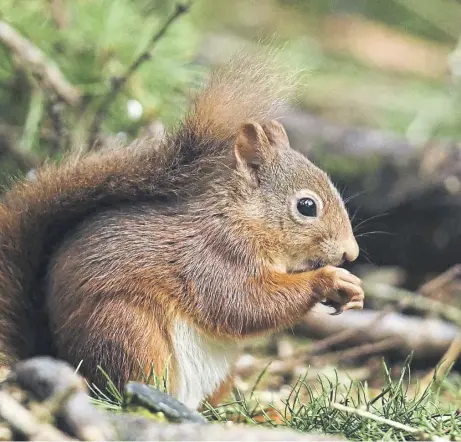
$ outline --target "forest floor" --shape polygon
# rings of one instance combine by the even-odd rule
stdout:
[[[229,425],[241,424],[291,428],[303,432],[335,435],[351,440],[461,440],[461,376],[455,372],[427,384],[427,371],[412,371],[410,358],[389,364],[381,357],[366,357],[357,364],[323,364],[321,359],[312,359],[312,363],[300,366],[295,363],[294,355],[307,351],[313,342],[286,332],[259,342],[248,347],[237,363],[237,373],[233,398],[218,408],[207,407],[203,413],[210,421],[225,422]],[[96,402],[99,406],[116,411],[121,411],[122,397],[110,384],[106,393],[98,392]]]

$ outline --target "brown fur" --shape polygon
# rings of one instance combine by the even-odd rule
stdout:
[[[216,407],[223,403],[230,398],[234,383],[234,376],[230,376],[225,379],[215,392],[214,392],[212,396],[207,399],[207,401],[212,407]]]
[[[332,267],[315,268],[328,264],[338,265],[348,253],[353,256],[356,245],[344,205],[325,174],[291,148],[281,125],[267,118],[279,104],[280,78],[264,70],[271,62],[244,58],[213,75],[207,87],[198,96],[183,124],[157,147],[144,140],[125,150],[104,151],[42,168],[35,182],[20,182],[6,196],[0,208],[0,344],[7,363],[41,353],[54,354],[78,365],[89,379],[99,381],[97,366],[102,366],[118,386],[147,373],[153,363],[158,372],[172,359],[171,379],[174,390],[174,357],[171,328],[176,318],[186,319],[203,332],[227,339],[236,339],[290,325],[332,290],[342,289],[349,293],[347,300],[360,304],[363,295],[353,276],[344,278]],[[297,222],[290,217],[288,203],[297,191],[308,188],[317,194],[324,207],[319,219]]]

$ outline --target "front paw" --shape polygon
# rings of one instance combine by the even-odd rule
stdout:
[[[324,290],[322,294],[324,299],[323,304],[333,306],[336,310],[335,314],[340,314],[343,310],[358,309],[362,309],[364,300],[364,292],[361,286],[363,281],[345,269],[332,266],[327,266],[317,270],[320,274],[321,278],[325,281]]]

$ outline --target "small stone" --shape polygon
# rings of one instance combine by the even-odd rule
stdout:
[[[289,340],[285,339],[280,339],[277,344],[277,351],[278,355],[281,359],[285,359],[290,358],[294,356],[294,348],[292,344]]]
[[[239,375],[243,377],[246,377],[252,374],[255,368],[257,362],[256,358],[249,354],[243,354],[237,361],[235,365],[236,370]]]

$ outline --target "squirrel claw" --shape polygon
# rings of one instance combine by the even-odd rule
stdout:
[[[336,310],[333,312],[329,313],[329,315],[335,316],[340,314],[344,311],[343,306],[329,299],[325,299],[327,300],[321,301],[321,305],[322,304],[329,307],[332,307]]]
[[[335,310],[334,312],[330,313],[328,314],[332,316],[340,315],[344,310],[342,306],[334,306]]]

